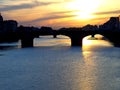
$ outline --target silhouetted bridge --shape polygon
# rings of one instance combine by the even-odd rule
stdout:
[[[71,46],[82,46],[82,42],[83,38],[89,35],[95,36],[93,35],[98,34],[105,36],[109,41],[113,43],[114,46],[118,46],[119,48],[120,44],[120,30],[117,29],[113,30],[114,29],[110,30],[104,30],[100,29],[94,30],[82,30],[82,28],[65,28],[61,29],[52,33],[51,35],[55,35],[53,36],[59,35],[63,35],[68,36],[71,40]],[[22,35],[19,37],[21,37],[20,40],[21,38],[22,47],[33,47],[34,39],[35,38],[39,36],[41,34],[30,32],[22,32]]]
[[[82,46],[82,42],[83,38],[89,35],[95,36],[93,35],[98,34],[105,36],[103,37],[105,37],[111,42],[112,42],[114,46],[120,46],[120,30],[100,30],[102,29],[94,30],[90,30],[86,31],[84,30],[74,29],[68,30],[70,29],[66,30],[68,29],[64,29],[59,31],[61,35],[64,35],[70,37],[71,41],[71,46]]]

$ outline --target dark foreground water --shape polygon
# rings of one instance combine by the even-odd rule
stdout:
[[[35,39],[35,47],[33,48],[23,48],[23,49],[19,47],[15,44],[2,44],[0,47],[0,90],[120,90],[120,48],[113,47],[111,44],[102,40],[93,40],[94,44],[91,44],[91,41],[85,42],[85,44],[87,44],[82,47],[70,47],[70,43],[68,38],[58,37],[60,38],[54,39],[51,37],[42,37],[39,39]]]

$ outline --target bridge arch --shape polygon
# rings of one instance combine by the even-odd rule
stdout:
[[[64,30],[60,32],[62,35],[66,35],[66,36],[70,37],[71,41],[71,46],[82,46],[82,42],[83,38],[89,35],[95,36],[93,35],[98,34],[105,36],[110,42],[112,42],[113,45],[116,46],[120,47],[120,40],[119,39],[120,35],[120,31],[116,30],[118,31],[112,30],[104,30],[106,31],[102,30],[97,30],[93,31],[93,30],[88,31],[78,30],[72,29],[74,30]]]
[[[94,47],[95,46],[99,47],[104,46],[102,47],[107,46],[113,46],[111,42],[104,36],[99,34],[95,34],[93,38],[92,35],[89,35],[83,38],[82,45],[83,43],[83,47],[90,46],[90,47],[93,46]]]
[[[120,35],[120,31],[118,30],[109,30],[103,31],[105,30],[98,30],[100,31],[96,32],[96,34],[99,34],[103,36],[110,42],[115,46],[118,47],[120,47],[120,39],[119,41],[120,37],[119,39]]]

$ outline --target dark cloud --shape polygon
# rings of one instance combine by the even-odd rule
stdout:
[[[120,10],[113,10],[115,11],[111,11],[101,12],[97,12],[93,14],[98,15],[99,15],[112,14],[120,14]]]
[[[72,14],[73,13],[77,11],[59,11],[57,12],[53,12],[45,14],[44,17],[38,18],[37,19],[25,22],[25,23],[34,22],[45,21],[48,20],[57,19],[68,18],[77,16]],[[71,13],[71,14],[70,14],[70,13]]]
[[[72,14],[76,12],[81,12],[78,10],[71,10],[67,11],[64,11],[52,12],[48,14],[56,14],[60,15],[63,14],[61,15],[68,14],[72,13]]]
[[[37,19],[25,22],[23,23],[36,22],[44,21],[48,20],[59,19],[66,18],[75,17],[75,15],[52,15],[54,16],[49,15],[51,16],[38,18]]]
[[[57,2],[41,2],[35,1],[32,3],[26,3],[18,5],[0,5],[3,7],[0,7],[0,11],[3,11],[1,12],[6,11],[17,10],[22,9],[26,9],[33,8],[39,6],[43,6],[53,4]]]

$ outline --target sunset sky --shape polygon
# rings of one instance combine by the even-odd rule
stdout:
[[[19,24],[19,25],[30,26],[34,26],[38,27],[43,26],[49,26],[54,28],[69,27],[79,27],[83,26],[87,24],[95,24],[99,25],[103,23],[109,19],[109,17],[115,16],[119,16],[120,12],[120,0],[0,0],[0,11],[2,14],[5,20],[17,20]]]

